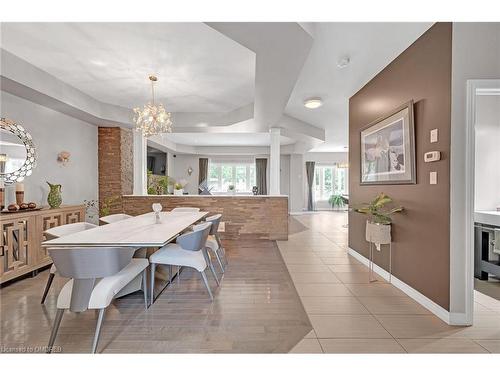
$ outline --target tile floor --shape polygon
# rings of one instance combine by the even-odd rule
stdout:
[[[483,353],[491,352],[500,353],[500,302],[479,293],[475,293],[475,312],[474,325],[470,327],[455,327],[449,326],[399,290],[382,279],[375,283],[369,283],[367,268],[347,253],[347,214],[343,212],[320,212],[294,216],[290,220],[296,222],[287,241],[278,241],[278,246],[313,328],[311,332],[292,349],[292,353]]]

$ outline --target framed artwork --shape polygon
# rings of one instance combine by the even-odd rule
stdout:
[[[416,184],[414,119],[413,114],[413,101],[411,101],[398,108],[386,116],[373,122],[361,131],[361,174],[361,185],[387,184]]]

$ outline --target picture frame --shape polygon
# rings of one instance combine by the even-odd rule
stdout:
[[[360,185],[367,185],[416,184],[415,138],[413,99],[383,117],[376,120],[360,131]]]

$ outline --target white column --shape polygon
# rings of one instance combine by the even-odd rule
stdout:
[[[147,188],[147,141],[141,132],[134,131],[133,157],[134,165],[134,186],[133,191],[134,195],[145,195]]]
[[[303,154],[290,154],[290,177],[289,200],[289,211],[295,213],[303,211],[305,206],[305,196],[304,171],[305,167]]]
[[[270,131],[270,184],[269,195],[280,195],[280,128],[271,128]]]

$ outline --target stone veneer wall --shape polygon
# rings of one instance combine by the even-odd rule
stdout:
[[[151,203],[160,203],[166,211],[170,210],[176,207],[198,207],[203,211],[207,211],[211,214],[222,213],[222,220],[225,224],[225,232],[220,235],[227,239],[253,239],[288,240],[288,197],[267,197],[263,196],[257,197],[219,196],[123,196],[122,199],[124,212],[131,215],[137,215],[151,212]]]
[[[98,132],[98,145],[99,207],[102,207],[104,199],[111,197],[119,198],[112,204],[110,213],[118,213],[122,212],[122,206],[121,197],[125,194],[131,194],[133,190],[133,138],[131,130],[117,127],[99,127]]]

